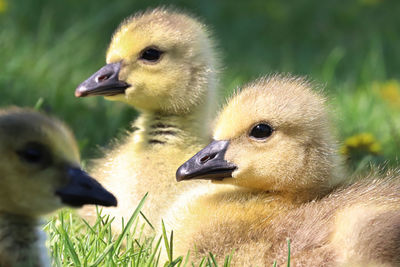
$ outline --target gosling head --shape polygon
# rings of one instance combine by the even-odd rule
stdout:
[[[336,185],[341,175],[337,171],[338,161],[335,142],[330,130],[328,117],[326,113],[324,97],[311,89],[311,85],[306,81],[299,78],[276,76],[271,76],[259,80],[247,86],[229,101],[218,117],[214,131],[214,141],[179,168],[177,172],[177,180],[200,179],[210,179],[216,183],[231,184],[251,189],[291,193],[308,192],[312,191],[317,194]]]
[[[33,110],[16,108],[0,110],[0,152],[2,159],[0,163],[0,212],[19,215],[37,216],[51,212],[66,205],[76,207],[86,204],[97,204],[107,206],[115,206],[117,202],[114,196],[81,169],[79,163],[80,159],[75,139],[72,134],[64,124],[57,120],[43,115]]]
[[[199,104],[207,93],[207,89],[215,80],[216,55],[214,54],[213,44],[204,25],[192,17],[182,13],[162,8],[158,8],[126,19],[115,32],[109,46],[106,58],[107,64],[76,88],[75,95],[79,97],[97,95],[104,95],[107,99],[123,101],[142,111],[169,112],[184,112]]]

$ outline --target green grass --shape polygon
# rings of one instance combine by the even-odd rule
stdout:
[[[46,225],[45,229],[49,234],[49,240],[53,262],[53,266],[155,266],[159,266],[159,259],[161,251],[160,247],[161,237],[143,239],[142,234],[143,226],[138,225],[138,216],[140,216],[140,209],[144,202],[146,197],[144,197],[124,227],[122,233],[116,237],[111,231],[111,224],[113,220],[107,216],[102,216],[100,211],[98,211],[98,220],[92,225],[90,225],[70,210],[63,210]]]
[[[379,164],[386,161],[388,166],[397,165],[398,152],[400,148],[400,85],[392,90],[397,93],[388,98],[383,96],[388,80],[400,81],[400,33],[397,28],[400,23],[400,2],[393,0],[335,0],[331,1],[305,0],[282,1],[278,0],[259,1],[253,0],[238,4],[227,1],[187,1],[183,0],[115,1],[100,0],[94,1],[0,0],[1,4],[7,2],[7,9],[0,14],[0,106],[18,105],[40,108],[65,120],[75,132],[85,160],[98,155],[98,146],[104,147],[114,138],[125,131],[137,114],[134,110],[120,103],[111,103],[99,98],[75,99],[73,93],[76,86],[104,64],[104,55],[112,32],[123,18],[139,10],[160,5],[173,5],[198,15],[210,26],[218,42],[224,64],[221,89],[226,97],[235,88],[263,74],[274,72],[288,72],[309,77],[318,83],[324,85],[331,104],[333,118],[341,144],[349,137],[364,132],[372,134],[381,147],[380,154],[372,154],[366,150],[355,151],[347,163],[350,168],[363,169],[371,163]],[[101,217],[94,226],[87,225],[71,211],[62,211],[46,225],[55,266],[152,266],[157,265],[161,246],[173,247],[172,236],[155,237],[152,241],[139,238],[141,229],[135,222],[137,212],[121,236],[114,236],[110,230],[111,218]],[[189,266],[183,259],[171,254],[168,260],[178,266]],[[213,266],[214,261],[212,254],[201,263],[205,266]]]
[[[125,226],[123,232],[118,236],[114,236],[111,231],[111,227],[112,219],[107,216],[103,216],[98,211],[98,218],[94,225],[90,225],[70,211],[66,210],[62,211],[45,226],[45,230],[49,233],[50,247],[54,266],[158,266],[153,256],[159,252],[157,246],[153,252],[152,247],[153,240],[142,240],[141,235],[141,229],[138,229],[137,218],[140,213],[140,209],[145,201],[144,197]],[[138,233],[134,239],[131,233]],[[121,246],[125,242],[124,247]]]
[[[188,260],[190,254],[174,257],[173,252],[173,233],[168,237],[163,223],[163,232],[162,236],[147,238],[143,237],[143,228],[147,225],[139,225],[137,218],[141,215],[140,210],[144,203],[146,195],[136,208],[128,222],[124,226],[120,235],[114,235],[111,230],[112,218],[102,215],[100,210],[98,210],[96,223],[91,225],[81,218],[72,210],[65,209],[61,211],[48,222],[44,227],[49,236],[49,244],[52,260],[52,266],[82,266],[86,267],[105,266],[110,266],[149,267],[153,266],[184,267],[188,266],[217,267],[219,266],[213,254],[210,253],[208,257],[204,257],[201,262],[195,265]],[[232,254],[226,256],[223,266],[229,267],[232,259]],[[167,253],[169,259],[165,262],[161,262],[160,257],[162,253]]]

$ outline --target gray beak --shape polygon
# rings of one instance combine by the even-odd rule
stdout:
[[[121,62],[108,64],[104,66],[90,77],[78,86],[75,91],[75,97],[82,97],[94,95],[107,96],[111,96],[120,94],[124,94],[125,90],[130,86],[129,84],[119,80],[118,78],[121,66]]]
[[[178,169],[176,173],[176,178],[178,182],[184,180],[198,179],[215,180],[222,180],[226,178],[232,177],[232,173],[238,167],[231,163],[227,162],[224,158],[227,149],[229,145],[229,141],[213,141],[207,146],[182,165]]]

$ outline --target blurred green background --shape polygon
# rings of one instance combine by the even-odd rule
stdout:
[[[400,2],[396,0],[289,0],[239,1],[235,3],[229,0],[173,1],[98,0],[94,1],[71,0],[65,1],[43,0],[0,0],[0,106],[16,105],[33,107],[37,106],[63,119],[74,129],[85,158],[96,156],[99,146],[104,146],[113,138],[125,131],[136,114],[132,109],[122,104],[104,101],[101,97],[77,99],[73,95],[75,87],[105,63],[105,52],[112,33],[122,19],[140,10],[161,5],[174,6],[196,15],[209,25],[219,45],[224,66],[221,87],[226,96],[236,87],[263,74],[274,72],[289,72],[298,75],[305,75],[324,86],[331,101],[332,115],[336,123],[343,153],[349,157],[349,163],[355,167],[364,166],[370,162],[396,164],[400,140]]]

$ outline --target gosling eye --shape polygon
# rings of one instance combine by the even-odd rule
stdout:
[[[46,147],[42,144],[37,142],[29,142],[25,144],[25,146],[21,149],[16,151],[16,152],[21,160],[28,163],[38,165],[44,166],[48,164],[50,160],[50,156],[48,151]]]
[[[271,126],[265,123],[262,123],[255,125],[252,129],[249,134],[250,137],[259,140],[263,140],[269,137],[273,132],[273,130]]]
[[[140,55],[139,59],[150,62],[157,62],[160,58],[163,53],[163,52],[158,49],[153,47],[154,48],[147,48],[142,51]]]

